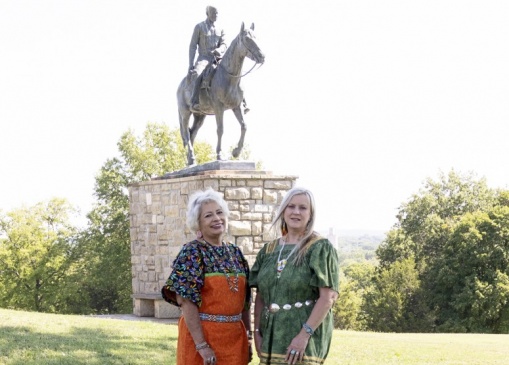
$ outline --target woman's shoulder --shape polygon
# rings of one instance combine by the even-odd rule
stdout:
[[[310,245],[310,250],[323,249],[327,250],[334,249],[334,247],[328,238],[319,235],[315,235],[312,239],[313,241],[311,247]]]
[[[195,239],[184,244],[181,249],[180,253],[193,253],[201,251],[206,251],[206,247],[205,244]]]
[[[266,254],[271,254],[275,250],[279,243],[279,238],[277,238],[273,240],[264,244],[261,250],[261,253]]]
[[[231,251],[240,252],[242,251],[240,247],[234,243],[230,242],[224,242],[225,246]]]

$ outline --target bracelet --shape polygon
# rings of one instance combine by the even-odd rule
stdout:
[[[253,338],[253,331],[249,330],[247,332],[247,336],[248,340],[252,340]]]
[[[200,343],[195,346],[197,352],[198,351],[199,351],[203,349],[208,348],[210,347],[208,343],[205,341],[201,343]]]
[[[302,326],[308,335],[309,334],[311,337],[314,333],[314,330],[306,323],[305,322]]]

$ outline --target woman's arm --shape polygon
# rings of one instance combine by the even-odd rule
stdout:
[[[320,325],[332,307],[338,296],[338,293],[330,288],[319,288],[319,296],[306,323],[310,327],[312,331],[316,330]],[[299,352],[299,356],[295,356],[292,363],[294,364],[298,361],[302,360],[306,348],[311,335],[307,333],[303,327],[300,332],[293,339],[287,350],[286,362],[292,357],[290,353],[291,350],[295,350]]]
[[[204,360],[205,364],[208,358],[215,357],[214,349],[210,348],[209,346],[203,333],[201,322],[197,305],[189,300],[177,295],[177,301],[181,308],[183,316],[187,326],[196,346],[202,345],[198,351]],[[207,343],[206,347],[201,348],[205,342]]]
[[[329,311],[332,307],[338,296],[338,293],[330,288],[319,288],[320,295],[306,323],[311,327],[314,332],[320,325],[325,318]],[[307,335],[307,333],[304,328],[300,331]]]
[[[259,329],[260,329],[260,320],[262,311],[265,305],[263,298],[260,292],[258,291],[256,295],[255,303],[254,316],[254,332],[255,346],[258,356],[260,356],[261,350],[262,339],[262,335]]]
[[[252,337],[251,322],[251,307],[250,304],[248,308],[243,310],[242,315],[242,320],[246,329],[248,332],[248,363],[252,361],[252,354],[253,356],[252,349],[252,345],[251,347],[253,336]]]

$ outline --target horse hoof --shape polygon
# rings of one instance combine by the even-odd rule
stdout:
[[[235,158],[239,157],[241,152],[241,149],[237,148],[235,148],[232,152],[232,156]]]

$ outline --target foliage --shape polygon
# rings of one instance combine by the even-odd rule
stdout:
[[[473,174],[461,175],[451,171],[447,176],[442,174],[439,181],[427,180],[424,187],[400,208],[397,223],[377,250],[380,265],[378,280],[386,282],[385,277],[393,275],[395,271],[404,269],[417,280],[411,285],[414,304],[408,307],[402,297],[392,298],[392,308],[398,307],[399,313],[387,314],[385,320],[394,322],[382,324],[394,328],[402,328],[400,318],[427,318],[423,322],[415,323],[416,327],[406,327],[406,330],[468,332],[485,332],[506,333],[509,329],[509,294],[508,289],[509,261],[509,237],[508,192],[488,188],[485,179],[476,179]],[[382,305],[376,300],[372,300],[373,307],[380,309]],[[414,271],[409,270],[410,260],[414,260]],[[390,300],[389,292],[385,292],[386,302]],[[427,328],[421,328],[429,322]]]
[[[334,323],[335,328],[349,330],[363,330],[367,329],[366,314],[363,308],[366,293],[368,293],[372,284],[372,277],[375,271],[377,264],[375,253],[376,249],[383,239],[383,236],[365,234],[355,235],[340,235],[337,240],[339,261],[341,273],[340,280],[339,296],[333,307]]]
[[[366,316],[363,308],[365,294],[369,292],[372,285],[371,279],[375,271],[375,264],[365,261],[363,262],[354,262],[342,269],[342,273],[340,280],[339,296],[333,308],[334,320],[334,327],[339,329],[352,330],[364,330],[367,328],[366,323]]]
[[[434,294],[432,304],[440,309],[438,321],[441,330],[448,330],[456,332],[484,332],[507,333],[509,329],[509,206],[495,206],[487,212],[468,213],[452,227],[450,238],[443,247],[444,253],[430,269],[430,275],[436,278],[432,287]]]
[[[88,214],[89,226],[82,236],[80,242],[86,248],[84,274],[81,279],[83,298],[89,301],[88,306],[93,313],[124,313],[132,311],[132,302],[130,296],[132,292],[131,274],[129,218],[128,185],[134,183],[147,180],[185,167],[187,160],[178,129],[170,130],[166,125],[149,123],[142,136],[137,138],[131,130],[122,135],[118,144],[120,157],[115,157],[107,160],[96,177],[95,194],[97,201],[92,211]],[[197,163],[208,162],[213,155],[210,145],[198,141],[194,144]]]
[[[413,258],[408,258],[396,262],[387,269],[379,270],[374,277],[374,281],[372,289],[366,295],[363,309],[367,315],[368,328],[372,330],[386,332],[414,332],[425,331],[429,326],[428,318],[425,304],[423,302],[418,275]]]
[[[25,207],[12,211],[5,215],[0,216],[0,306],[10,308],[51,312],[66,311],[68,298],[73,296],[74,285],[69,281],[68,274],[76,270],[79,258],[77,246],[75,242],[76,229],[70,224],[70,217],[77,212],[68,202],[62,199],[53,199],[46,203],[40,203],[33,207]]]

